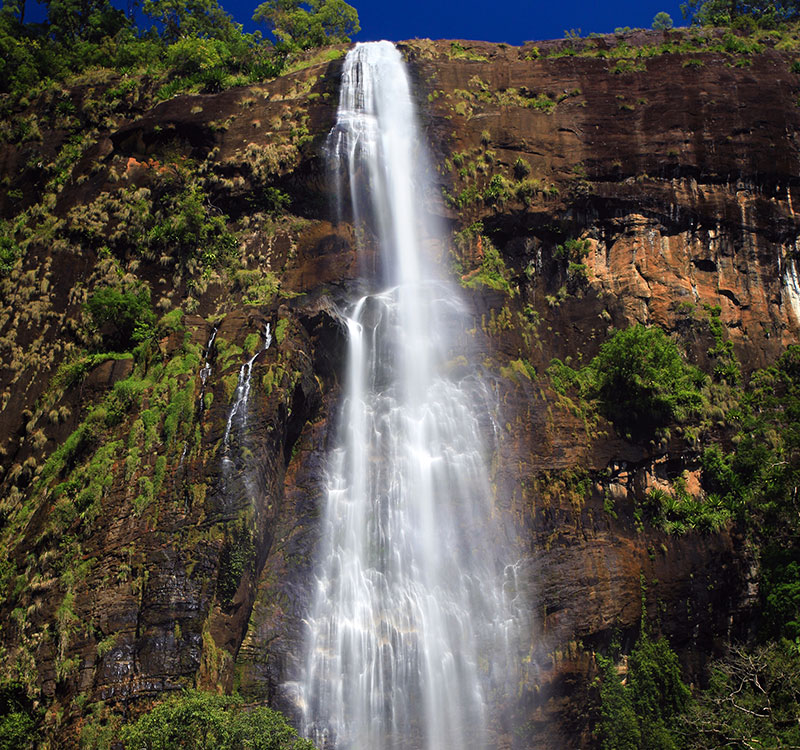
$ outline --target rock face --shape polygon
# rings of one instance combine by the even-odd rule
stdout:
[[[232,690],[293,712],[291,696],[309,600],[327,446],[336,420],[345,340],[337,309],[371,260],[355,257],[352,225],[332,223],[321,145],[333,121],[341,60],[334,58],[251,88],[175,98],[152,107],[147,96],[122,101],[87,140],[62,181],[53,177],[67,132],[53,119],[41,142],[2,145],[0,167],[10,189],[0,200],[4,218],[29,211],[24,256],[1,282],[0,534],[2,539],[0,614],[4,660],[45,708],[51,746],[70,746],[85,723],[133,715],[165,692],[189,685]],[[795,268],[800,76],[790,72],[791,57],[772,48],[748,56],[715,52],[658,54],[626,67],[592,53],[620,42],[603,37],[564,54],[565,42],[518,48],[480,43],[415,41],[404,44],[436,162],[430,206],[455,232],[452,252],[432,247],[461,277],[476,321],[470,341],[498,398],[492,468],[497,500],[532,615],[517,704],[503,707],[493,727],[496,747],[591,747],[593,654],[619,633],[627,645],[635,637],[645,599],[652,626],[669,637],[691,678],[724,639],[748,634],[758,576],[738,529],[672,536],[641,522],[636,509],[647,493],[680,477],[698,494],[698,447],[717,436],[712,421],[694,438],[674,434],[639,443],[625,440],[604,420],[589,420],[551,388],[545,370],[554,357],[586,362],[613,331],[637,322],[664,327],[698,366],[711,371],[716,319],[746,371],[771,363],[799,335],[800,295]],[[239,238],[240,256],[227,264],[137,250],[136,201],[189,192],[203,189],[207,215],[224,212]],[[155,307],[167,316],[144,350],[97,357],[103,332],[92,332],[82,303],[104,284],[126,289],[148,283]],[[243,364],[253,357],[246,410],[229,423]],[[112,90],[114,79],[85,83],[70,94],[78,105]],[[574,238],[589,251],[580,269],[568,264],[558,248]],[[630,41],[633,47],[670,41],[660,34]],[[46,102],[33,102],[26,112],[45,122]],[[26,185],[22,206],[8,195]]]

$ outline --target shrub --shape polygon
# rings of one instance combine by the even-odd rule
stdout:
[[[652,22],[652,28],[655,30],[668,30],[673,28],[673,20],[666,12],[662,11],[657,13]]]
[[[683,422],[699,411],[703,404],[703,397],[699,389],[705,381],[705,375],[695,367],[685,364],[675,343],[668,338],[660,328],[637,325],[626,330],[617,332],[614,337],[605,343],[590,365],[594,373],[594,387],[607,417],[625,432],[641,434],[674,421]]]
[[[182,750],[187,747],[196,750],[238,750],[243,747],[252,750],[314,750],[311,742],[301,738],[280,713],[265,707],[245,709],[239,696],[222,696],[193,690],[189,690],[160,704],[134,722],[122,728],[120,737],[127,750]]]
[[[152,311],[149,287],[142,283],[124,290],[109,286],[103,287],[94,292],[86,302],[85,308],[91,317],[94,327],[103,334],[104,345],[113,350],[123,350],[129,348],[134,341],[141,341],[150,336],[156,315]]]
[[[22,254],[21,248],[15,241],[11,222],[0,220],[0,277],[7,275],[13,268]]]
[[[41,739],[37,730],[37,723],[38,717],[31,701],[27,696],[25,688],[21,683],[4,680],[0,680],[0,750],[28,750],[36,745]]]

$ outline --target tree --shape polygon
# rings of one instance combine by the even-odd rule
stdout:
[[[3,679],[0,683],[0,750],[31,750],[41,738],[37,730],[37,715],[32,703],[26,694],[24,687],[20,684]]]
[[[128,750],[229,750],[314,750],[312,743],[299,737],[281,714],[266,707],[245,708],[242,699],[237,696],[222,696],[189,689],[180,695],[159,704],[132,724],[122,727],[121,740]]]
[[[674,719],[685,711],[690,695],[689,690],[683,682],[677,656],[664,637],[654,641],[648,631],[643,611],[642,629],[628,660],[627,684],[622,685],[613,659],[597,654],[596,658],[600,671],[600,720],[598,728],[601,739],[601,750],[638,750],[643,747],[653,750],[678,750]]]
[[[684,747],[694,750],[723,747],[744,750],[751,748],[792,748],[800,745],[800,725],[797,719],[800,714],[800,652],[796,643],[784,640],[752,649],[733,647],[727,656],[713,664],[708,688],[700,693],[681,722],[676,724],[684,736]]]
[[[142,11],[149,17],[162,24],[162,38],[171,44],[182,38],[201,37],[227,40],[241,32],[241,27],[233,22],[231,16],[222,9],[217,0],[145,0]]]
[[[673,21],[670,15],[662,11],[657,13],[652,22],[652,29],[663,31],[673,29]]]
[[[257,7],[253,16],[254,21],[265,24],[280,43],[291,49],[306,49],[328,44],[347,43],[353,35],[361,31],[356,9],[341,0],[268,0]]]
[[[800,2],[796,0],[688,0],[680,6],[683,16],[698,25],[715,26],[747,26],[747,22],[764,27],[771,27],[779,23],[797,19],[800,15]]]
[[[673,421],[682,422],[703,405],[703,398],[699,389],[706,378],[697,368],[685,364],[675,343],[659,328],[638,325],[619,332],[604,344],[590,365],[594,375],[594,389],[608,418],[622,431],[642,434],[653,428],[662,427]]]
[[[81,40],[98,42],[107,37],[113,37],[130,23],[123,11],[116,9],[106,0],[50,0],[46,2],[49,32],[57,41],[70,42]]]
[[[143,339],[150,332],[155,321],[155,316],[151,307],[150,289],[145,284],[126,291],[107,286],[100,288],[89,297],[85,305],[96,330],[112,330],[104,336],[104,344],[111,349],[125,349],[134,341]]]

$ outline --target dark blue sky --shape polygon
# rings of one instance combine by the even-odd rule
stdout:
[[[586,0],[557,0],[549,2],[533,2],[526,0],[400,0],[348,0],[358,11],[362,29],[356,40],[363,41],[385,39],[396,41],[417,37],[483,40],[519,44],[527,40],[562,38],[566,29],[580,29],[584,37],[591,32],[607,33],[621,26],[650,28],[654,15],[662,10],[670,14],[676,26],[684,25],[677,0],[666,2],[662,0],[609,0],[605,2]],[[254,6],[244,0],[220,0],[223,7],[248,29]]]

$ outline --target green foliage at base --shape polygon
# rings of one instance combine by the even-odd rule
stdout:
[[[0,685],[0,750],[31,750],[37,745],[40,735],[37,729],[39,718],[30,701],[23,686],[12,682],[2,681]]]
[[[686,708],[691,694],[683,682],[677,656],[663,637],[654,641],[644,627],[628,659],[628,671],[626,683],[622,684],[613,659],[596,655],[601,674],[600,691],[600,715],[599,731],[602,750],[638,750],[645,747],[649,750],[677,750],[681,747],[675,720]]]
[[[189,690],[158,705],[135,722],[122,728],[120,736],[126,750],[259,750],[314,750],[311,742],[301,738],[280,713],[262,706],[246,707],[240,696],[225,696]]]
[[[751,750],[755,748],[794,748],[800,746],[800,651],[797,644],[783,640],[750,649],[734,647],[727,656],[712,663],[708,688],[698,694],[687,712],[676,724],[681,736],[681,747],[690,750],[705,750],[709,748],[732,748],[736,750]]]
[[[730,453],[715,445],[706,448],[702,455],[703,483],[707,491],[717,496],[732,510],[758,543],[761,553],[762,633],[774,637],[785,636],[792,639],[800,637],[800,521],[797,510],[797,489],[800,484],[800,345],[789,346],[774,366],[754,373],[735,410],[727,416],[734,431]]]

